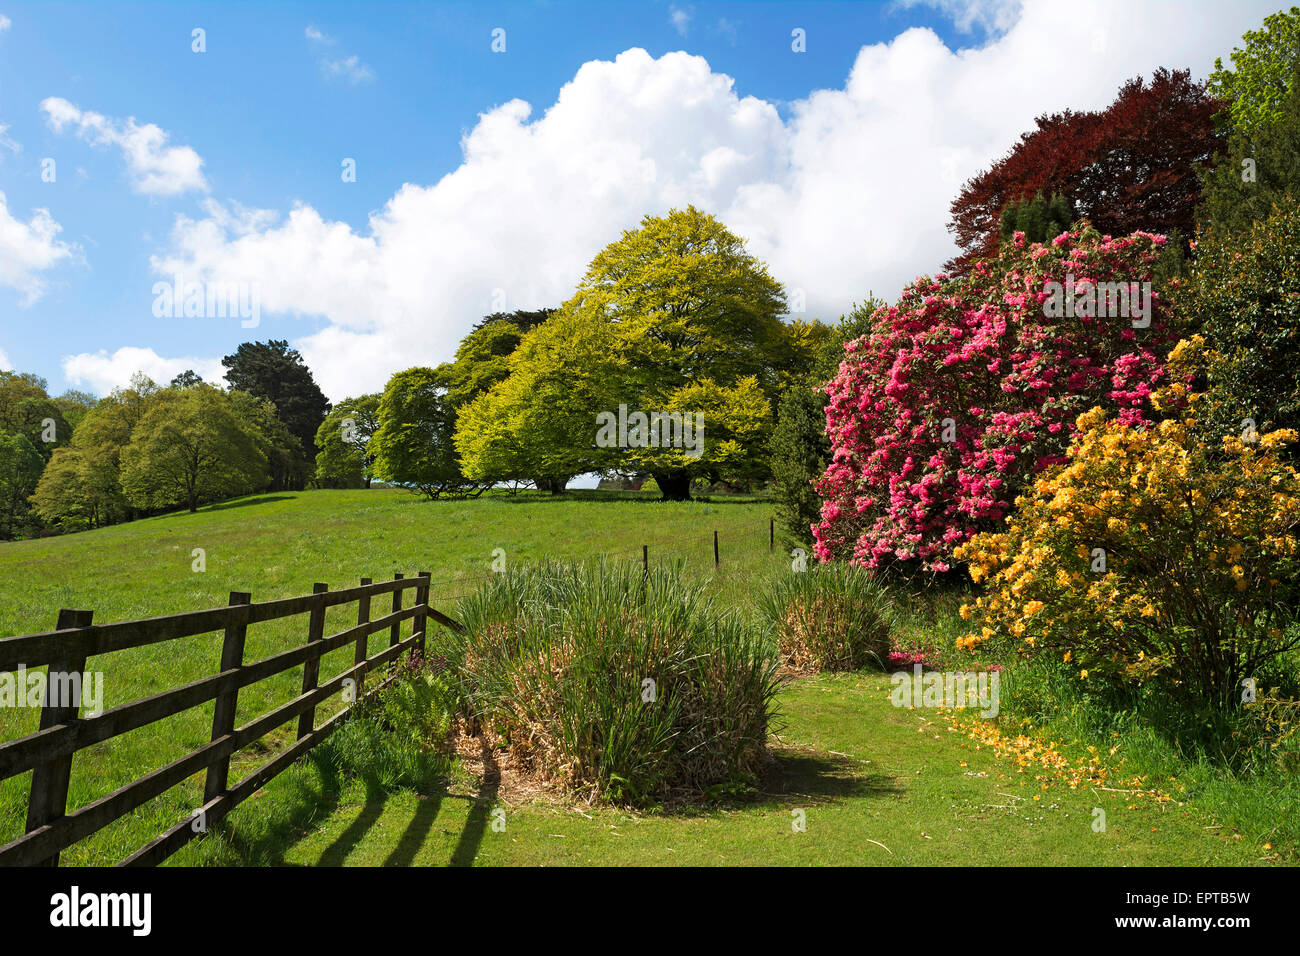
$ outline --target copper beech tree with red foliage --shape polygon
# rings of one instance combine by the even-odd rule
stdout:
[[[1205,85],[1191,81],[1189,70],[1170,71],[1161,67],[1147,84],[1140,76],[1124,83],[1112,105],[1103,111],[1067,111],[1037,118],[1037,129],[1023,134],[1014,148],[988,170],[969,181],[951,205],[951,229],[962,252],[944,266],[952,274],[966,274],[974,260],[996,256],[999,243],[999,216],[1009,202],[1060,192],[1073,201],[1077,217],[1087,218],[1100,233],[1118,236],[1139,232],[1193,234],[1200,187],[1194,165],[1210,161],[1224,146],[1213,117],[1223,104],[1206,93]]]

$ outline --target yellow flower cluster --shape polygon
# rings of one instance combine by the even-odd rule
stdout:
[[[978,535],[956,551],[985,592],[961,614],[980,628],[958,640],[958,647],[972,650],[992,638],[1009,639],[1026,654],[1049,649],[1082,670],[1143,679],[1158,675],[1180,680],[1198,654],[1231,656],[1237,643],[1275,634],[1291,582],[1300,581],[1300,477],[1278,454],[1296,435],[1286,430],[1260,435],[1253,442],[1229,435],[1217,449],[1197,437],[1187,415],[1145,427],[1125,425],[1095,408],[1077,417],[1078,430],[1065,464],[1041,475],[1008,519],[1004,531]],[[1187,409],[1197,398],[1171,385],[1160,393],[1166,407],[1181,397]],[[1185,360],[1204,344],[1180,343],[1174,354]]]

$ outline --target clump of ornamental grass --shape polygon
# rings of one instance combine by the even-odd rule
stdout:
[[[783,666],[798,673],[859,670],[865,667],[883,668],[891,649],[890,632],[896,610],[888,591],[866,569],[839,562],[815,565],[802,572],[784,572],[773,580],[757,605],[761,621],[774,636]]]
[[[685,578],[680,567],[653,569],[647,574],[632,565],[599,561],[578,563],[551,562],[501,573],[461,604],[459,617],[467,629],[452,651],[469,719],[492,741],[539,776],[586,797],[643,805],[691,794],[733,792],[754,786],[766,757],[766,739],[774,714],[777,662],[767,645],[731,614],[719,611],[705,595],[703,583]]]

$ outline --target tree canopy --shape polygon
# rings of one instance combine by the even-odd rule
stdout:
[[[257,424],[241,413],[248,408],[213,386],[197,385],[180,390],[162,389],[132,430],[130,443],[121,451],[121,485],[126,496],[136,507],[161,508],[183,505],[193,512],[202,503],[261,490],[267,483],[266,437],[257,431]]]
[[[1038,117],[1035,130],[1024,133],[1008,155],[968,182],[951,205],[950,229],[962,251],[944,266],[950,272],[965,273],[976,259],[995,257],[1000,239],[1001,216],[1009,203],[1058,192],[1073,204],[1075,216],[1088,219],[1102,233],[1118,236],[1140,231],[1192,236],[1199,190],[1196,166],[1210,161],[1223,146],[1214,118],[1221,104],[1190,78],[1190,72],[1161,69],[1147,83],[1140,76],[1125,83],[1112,103],[1105,111],[1067,111]]]
[[[424,367],[417,367],[395,374],[389,381],[380,399],[378,409],[378,427],[371,438],[368,447],[374,456],[373,473],[377,479],[414,487],[432,499],[446,492],[461,490],[465,484],[453,441],[455,412],[447,398],[448,383],[445,376],[436,370]]]
[[[764,472],[762,447],[779,390],[800,360],[813,352],[780,321],[787,305],[782,288],[736,236],[713,217],[691,206],[662,217],[649,216],[595,256],[576,292],[556,314],[526,335],[509,357],[509,376],[478,397],[462,411],[456,442],[469,478],[501,480],[519,475],[567,477],[586,471],[640,471],[652,474],[667,498],[687,497],[691,479],[752,476]],[[697,447],[689,448],[681,428],[703,414],[704,430]],[[601,441],[598,416],[618,417],[614,444]],[[670,433],[640,430],[637,415],[657,414]]]
[[[298,352],[290,348],[285,340],[270,340],[264,343],[242,343],[233,355],[224,356],[222,363],[227,370],[225,376],[231,387],[271,401],[279,417],[297,439],[308,463],[317,452],[314,443],[316,433],[330,406]],[[308,465],[299,471],[311,474]]]
[[[325,418],[316,435],[317,448],[315,482],[319,487],[338,488],[370,487],[375,454],[370,448],[370,442],[379,425],[380,393],[374,393],[338,402]]]
[[[1232,68],[1225,67],[1221,58],[1216,58],[1214,71],[1209,75],[1207,86],[1211,95],[1228,104],[1223,119],[1230,128],[1251,138],[1257,137],[1269,127],[1281,121],[1288,114],[1287,100],[1296,83],[1296,75],[1300,65],[1300,7],[1293,6],[1289,11],[1280,11],[1264,18],[1264,29],[1245,32],[1243,36],[1244,46],[1233,50],[1230,56]]]

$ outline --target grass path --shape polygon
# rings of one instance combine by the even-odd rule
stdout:
[[[820,865],[1249,865],[1261,862],[1261,851],[1188,808],[1125,794],[1041,783],[953,729],[934,711],[894,709],[888,701],[889,679],[876,673],[817,677],[789,686],[781,698],[786,725],[776,745],[777,762],[761,796],[744,805],[684,815],[641,815],[613,809],[575,809],[535,800],[511,807],[466,780],[437,795],[367,793],[359,783],[348,783],[335,797],[332,808],[277,846],[260,848],[278,862],[293,865]],[[492,810],[499,806],[506,811],[504,831],[494,831]],[[1094,832],[1094,807],[1106,811],[1106,832]],[[806,831],[793,832],[795,810],[805,811]]]

